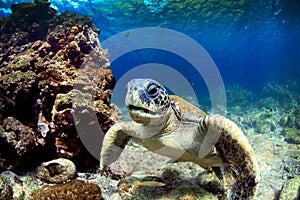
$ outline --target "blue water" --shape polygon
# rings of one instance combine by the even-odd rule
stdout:
[[[56,8],[58,12],[70,11],[93,18],[94,22],[101,31],[99,38],[103,41],[118,33],[135,28],[148,27],[161,27],[179,31],[197,41],[208,53],[216,64],[224,82],[225,87],[232,85],[239,85],[259,94],[266,83],[272,81],[277,83],[299,85],[300,69],[300,1],[296,0],[244,0],[237,1],[229,0],[218,1],[210,0],[191,0],[187,1],[171,0],[161,0],[157,1],[143,0],[116,1],[112,0],[81,0],[77,1],[61,0],[51,0],[52,7]],[[206,93],[206,86],[202,79],[195,72],[190,64],[183,59],[169,52],[152,49],[136,50],[123,56],[110,65],[117,80],[129,70],[139,65],[153,62],[167,65],[179,71],[193,86],[198,93]],[[9,15],[10,4],[21,1],[1,1],[1,16]]]

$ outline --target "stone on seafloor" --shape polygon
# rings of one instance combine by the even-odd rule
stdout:
[[[300,109],[293,109],[293,110],[288,113],[287,113],[285,117],[282,117],[281,123],[284,128],[282,132],[282,135],[285,136],[285,141],[292,144],[300,144]]]
[[[47,162],[42,163],[38,168],[37,171],[37,177],[38,177],[43,180],[47,181],[51,183],[63,183],[70,180],[75,177],[76,172],[76,168],[75,164],[71,161],[67,159],[61,158]]]
[[[0,199],[3,200],[11,200],[12,198],[12,190],[11,188],[7,183],[4,178],[0,176]]]
[[[299,200],[300,198],[300,176],[298,176],[294,178],[287,181],[284,185],[281,191],[280,192],[279,196],[279,200],[289,200],[287,199]]]
[[[90,200],[99,200],[103,199],[102,196],[101,190],[97,184],[93,183],[86,183],[83,181],[77,180],[73,180],[69,182],[68,183],[50,186],[45,185],[40,189],[33,193],[33,200],[43,200],[41,199],[54,200],[60,199],[77,200],[81,199]]]
[[[25,175],[21,176],[17,175],[14,173],[10,171],[5,171],[0,174],[0,179],[3,178],[7,183],[10,187],[12,191],[12,199],[17,200],[31,200],[33,192],[37,190],[41,187],[42,184],[46,184],[47,183],[43,183],[40,179],[36,179],[35,177],[31,177],[29,172],[25,177]],[[4,186],[0,186],[1,189]],[[0,195],[0,199],[2,200],[3,198],[2,199]]]
[[[300,127],[299,129],[293,128],[284,128],[283,132],[282,132],[285,137],[285,141],[292,144],[300,144]]]
[[[134,199],[180,199],[184,200],[191,199],[218,199],[218,196],[224,193],[224,189],[216,176],[211,172],[209,172],[192,163],[185,163],[181,162],[181,163],[172,164],[172,163],[167,164],[159,170],[155,171],[151,174],[148,172],[136,171],[121,180],[118,186],[120,196],[124,199],[130,198],[130,196]]]

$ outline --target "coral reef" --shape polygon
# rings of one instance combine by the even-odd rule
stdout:
[[[253,104],[254,95],[248,90],[240,86],[236,86],[234,85],[232,86],[228,86],[226,90],[227,110],[229,112],[235,113],[235,114],[244,112],[246,110],[250,109]]]
[[[281,121],[282,125],[284,128],[282,132],[282,135],[284,135],[287,142],[296,144],[300,144],[300,109],[292,109],[291,111],[284,116],[283,117]]]
[[[8,117],[3,120],[2,127],[0,125],[1,133],[0,131],[1,138],[6,138],[7,140],[7,144],[11,146],[14,146],[16,154],[20,155],[21,156],[27,153],[36,146],[36,135],[33,130],[29,127],[23,124],[18,120],[13,117]]]
[[[51,200],[64,199],[75,200],[79,199],[94,200],[98,200],[102,199],[101,194],[101,190],[96,184],[90,183],[86,183],[82,181],[76,180],[72,181],[64,184],[52,186],[44,186],[40,189],[33,193],[33,200],[44,200],[48,199]]]
[[[262,97],[259,101],[258,103],[262,106],[266,107],[267,108],[273,108],[274,106],[283,108],[288,110],[293,108],[294,109],[296,108],[300,101],[299,94],[299,89],[297,86],[297,84],[291,81],[291,82],[286,83],[282,83],[280,84],[276,82],[267,82],[264,87],[262,93],[263,91],[263,95]]]
[[[237,100],[232,107],[234,112],[228,112],[229,118],[230,118],[242,127],[255,151],[261,171],[261,180],[258,192],[257,199],[286,199],[287,196],[282,193],[284,187],[288,186],[288,182],[292,181],[300,175],[299,126],[299,102],[300,104],[299,94],[297,88],[291,84],[286,85],[272,82],[265,85],[263,92],[260,96],[254,96],[252,105],[247,107],[241,107]]]
[[[97,185],[101,188],[102,197],[105,199],[115,199],[110,196],[119,196],[117,192],[118,190],[118,185],[119,181],[118,180],[114,180],[105,176],[100,175],[99,173],[93,174],[95,173],[79,173],[81,172],[77,173],[77,180],[81,180],[85,182],[98,184]],[[119,198],[114,198],[117,199]]]
[[[37,173],[36,171],[37,177],[38,177],[43,180],[47,181],[51,183],[63,183],[68,181],[74,177],[76,173],[76,168],[75,164],[71,161],[67,159],[61,158],[47,162],[42,163],[37,169]]]
[[[9,186],[4,178],[0,176],[0,199],[3,200],[11,200],[12,198],[12,191],[10,186]]]
[[[5,45],[6,49],[2,49],[2,51],[6,51],[8,47],[9,48],[27,44],[30,41],[34,41],[39,39],[43,39],[47,33],[49,27],[48,20],[53,18],[57,11],[50,7],[50,2],[47,0],[36,0],[33,2],[27,2],[19,4],[12,4],[11,6],[12,14],[8,17],[0,20],[0,29],[1,41],[4,43],[1,45]],[[10,37],[7,33],[11,33],[14,37]]]
[[[238,87],[236,89],[227,91],[228,97],[228,107],[230,112],[228,112],[230,118],[244,128],[246,134],[256,133],[261,134],[271,134],[279,137],[284,136],[285,140],[289,143],[299,144],[300,130],[300,112],[299,107],[300,99],[296,88],[290,88],[286,85],[282,84],[282,85],[271,83],[267,83],[264,88],[261,96],[253,96],[250,92]]]
[[[300,188],[300,176],[298,176],[286,182],[286,184],[285,184],[280,192],[280,196],[279,200],[294,199],[300,199],[300,192],[299,194]]]
[[[285,128],[283,132],[284,137],[285,135],[285,140],[290,143],[299,144],[300,144],[300,131],[299,129],[289,128]]]
[[[13,170],[29,168],[33,169],[45,159],[43,155],[48,154],[47,159],[62,157],[71,159],[83,169],[85,165],[95,166],[99,163],[85,148],[78,135],[77,126],[84,124],[94,127],[86,130],[79,130],[88,138],[105,131],[120,118],[120,112],[116,106],[109,103],[115,80],[109,68],[108,53],[101,48],[98,38],[99,31],[92,23],[90,18],[79,16],[73,13],[65,12],[55,16],[55,10],[49,7],[50,3],[46,0],[35,0],[35,3],[25,3],[12,6],[13,13],[7,18],[0,20],[0,123],[0,170]],[[74,113],[80,114],[74,120]],[[100,147],[92,147],[98,152]]]
[[[11,189],[12,200],[13,199],[21,199],[28,200],[32,199],[32,193],[37,190],[42,183],[39,179],[32,178],[30,175],[19,176],[10,171],[5,171],[0,174],[0,178],[3,178],[9,186]]]

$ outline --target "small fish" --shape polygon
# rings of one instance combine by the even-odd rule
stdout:
[[[145,181],[137,180],[133,182],[133,186],[136,187],[144,186],[153,187],[162,187],[166,185],[164,182],[152,181]]]
[[[138,174],[133,175],[137,177],[133,178],[136,180],[129,180],[135,188],[137,188],[141,186],[156,187],[162,187],[166,185],[161,178],[154,176],[147,176],[149,175],[144,176],[143,174],[136,173]]]

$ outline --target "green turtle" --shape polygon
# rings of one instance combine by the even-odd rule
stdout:
[[[118,158],[128,141],[132,140],[141,145],[154,152],[171,158],[176,162],[186,161],[195,163],[204,168],[217,168],[221,169],[223,182],[230,199],[254,199],[260,177],[259,168],[253,150],[246,137],[241,130],[235,123],[224,117],[219,115],[207,115],[197,107],[191,104],[177,96],[172,95],[168,95],[167,91],[161,84],[154,80],[150,79],[133,79],[127,85],[127,91],[125,101],[126,107],[132,120],[118,122],[109,129],[104,138],[100,158],[100,170],[102,174],[108,166]]]

